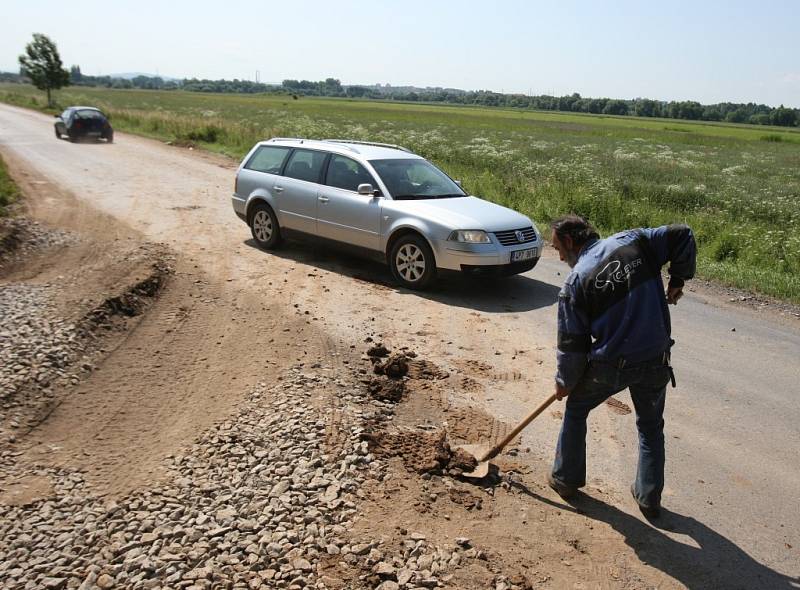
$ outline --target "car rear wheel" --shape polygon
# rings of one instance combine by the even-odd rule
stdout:
[[[430,286],[436,275],[435,259],[432,250],[426,241],[420,236],[416,234],[407,234],[396,241],[391,250],[389,258],[389,263],[393,276],[404,287],[416,290],[423,290]]]
[[[114,137],[113,131],[109,131],[105,136],[106,142],[109,143],[113,143]]]
[[[55,127],[55,135],[57,139],[61,139],[61,135],[57,127]]]
[[[279,245],[281,241],[280,228],[273,210],[267,204],[256,204],[250,219],[250,226],[252,235],[258,246],[264,249],[273,249]]]

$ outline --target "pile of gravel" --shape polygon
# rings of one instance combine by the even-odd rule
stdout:
[[[13,217],[0,220],[0,271],[15,261],[33,253],[52,248],[66,247],[77,242],[79,238],[75,233],[56,228],[50,228],[26,217]]]
[[[372,456],[362,436],[364,421],[392,412],[388,405],[367,399],[366,393],[347,387],[345,382],[294,368],[272,387],[259,383],[240,408],[239,415],[206,431],[184,455],[170,458],[170,481],[111,503],[91,495],[80,472],[39,468],[33,470],[11,464],[10,478],[35,475],[48,477],[53,483],[54,497],[26,506],[0,506],[0,576],[8,588],[294,588],[337,588],[343,585],[336,572],[360,572],[346,583],[349,588],[434,588],[446,582],[446,570],[480,554],[464,540],[449,550],[427,542],[422,535],[409,535],[403,547],[387,549],[380,539],[353,539],[350,534],[367,479],[382,479],[386,466]],[[319,392],[338,387],[338,402],[351,404],[348,410],[319,410]],[[331,435],[332,413],[336,412],[337,435]]]
[[[56,388],[78,383],[79,377],[74,371],[76,360],[83,356],[84,347],[75,324],[57,318],[53,303],[57,290],[54,286],[45,285],[13,284],[0,287],[0,395],[0,442],[14,442],[18,430],[27,426],[24,420],[53,398]]]

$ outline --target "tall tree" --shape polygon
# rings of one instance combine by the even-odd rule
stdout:
[[[18,57],[21,68],[20,73],[30,78],[34,85],[39,89],[47,92],[48,106],[52,106],[51,90],[57,89],[70,84],[70,73],[64,68],[55,43],[44,34],[34,33],[32,42],[26,45],[25,54]]]
[[[74,64],[70,69],[70,84],[79,84],[82,80],[83,76],[79,66]]]

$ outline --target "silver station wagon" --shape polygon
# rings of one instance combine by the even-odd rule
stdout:
[[[317,140],[275,138],[257,144],[243,160],[237,172],[232,202],[235,213],[250,226],[253,238],[260,247],[269,250],[279,245],[283,238],[306,237],[346,246],[388,263],[393,275],[402,286],[413,289],[423,289],[431,284],[439,270],[512,275],[532,269],[540,259],[542,238],[531,220],[520,213],[465,193],[459,184],[425,159],[400,146],[344,140]]]

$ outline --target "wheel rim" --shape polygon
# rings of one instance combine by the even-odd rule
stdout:
[[[417,245],[409,243],[401,246],[396,254],[395,264],[398,272],[403,279],[409,282],[415,282],[421,279],[425,272],[426,268],[426,262],[424,252]]]
[[[263,210],[259,210],[255,215],[253,219],[253,230],[256,238],[262,242],[266,242],[271,238],[273,231],[273,227],[271,218],[267,212]]]

